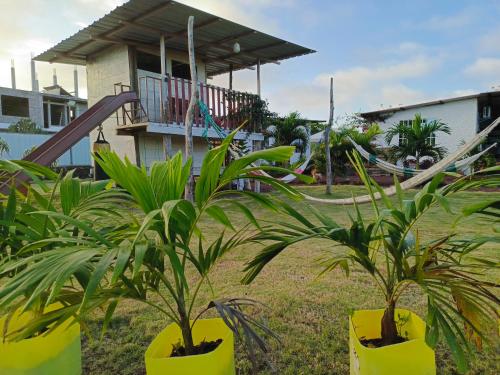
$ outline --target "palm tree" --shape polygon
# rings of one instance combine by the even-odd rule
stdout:
[[[250,153],[224,166],[229,147],[237,131],[233,131],[218,147],[210,150],[204,158],[193,201],[183,199],[184,189],[189,176],[191,158],[184,165],[181,152],[169,160],[155,163],[148,174],[145,169],[140,168],[110,152],[99,153],[96,159],[106,173],[121,189],[109,190],[129,198],[136,210],[124,210],[123,215],[131,216],[130,220],[121,220],[108,213],[105,198],[102,206],[95,206],[99,214],[107,218],[105,227],[96,227],[93,220],[80,221],[65,214],[48,212],[43,208],[36,214],[45,219],[48,215],[48,225],[40,225],[58,228],[55,222],[65,223],[56,239],[57,247],[46,249],[48,239],[27,243],[22,249],[23,257],[0,265],[0,277],[15,269],[21,270],[0,286],[0,309],[10,308],[16,300],[28,308],[35,308],[51,302],[61,302],[65,307],[55,312],[42,315],[18,335],[23,335],[46,327],[48,320],[61,323],[70,315],[84,316],[99,306],[107,310],[104,328],[108,323],[118,302],[125,299],[140,301],[155,308],[166,318],[177,324],[181,330],[186,353],[194,354],[193,324],[207,309],[216,310],[239,337],[241,328],[248,346],[257,346],[265,351],[267,347],[251,326],[272,334],[264,325],[246,315],[240,308],[256,304],[247,298],[206,301],[204,309],[198,309],[199,289],[210,285],[210,272],[223,255],[242,244],[251,233],[246,225],[239,229],[227,214],[223,204],[232,205],[241,211],[252,225],[260,227],[250,209],[233,198],[236,193],[276,210],[276,206],[269,198],[244,191],[226,190],[226,186],[236,179],[255,179],[271,185],[291,198],[300,199],[300,194],[284,183],[262,175],[255,175],[256,170],[272,171],[280,168],[268,166],[254,167],[255,161],[278,162],[290,159],[294,147],[279,147]],[[200,217],[208,217],[224,227],[212,240],[199,225]],[[71,228],[75,226],[83,231],[76,239]]]
[[[0,156],[1,158],[4,154],[9,153],[10,149],[10,148],[8,144],[4,139],[0,138]]]
[[[401,297],[411,285],[416,286],[428,297],[426,341],[431,348],[436,346],[439,336],[443,337],[450,349],[460,372],[467,371],[466,352],[472,354],[468,339],[480,346],[480,340],[489,330],[489,324],[497,322],[500,299],[495,292],[496,285],[481,276],[497,268],[494,259],[488,260],[483,245],[499,242],[496,233],[475,238],[459,236],[456,227],[436,238],[424,239],[418,227],[421,218],[435,206],[440,206],[455,217],[455,227],[464,216],[475,214],[489,215],[492,220],[498,220],[499,210],[498,201],[486,201],[468,206],[461,212],[453,214],[451,195],[477,186],[497,186],[500,182],[499,167],[484,170],[479,180],[464,177],[439,189],[445,174],[437,175],[409,200],[405,197],[396,178],[397,200],[393,201],[386,196],[383,191],[368,175],[358,154],[354,154],[353,164],[372,198],[372,205],[375,216],[372,220],[362,216],[358,206],[347,225],[338,223],[318,210],[311,209],[307,217],[283,202],[282,209],[285,218],[262,230],[254,239],[258,243],[267,243],[266,247],[247,264],[244,282],[250,283],[272,259],[293,245],[312,238],[321,238],[331,242],[330,253],[323,263],[324,267],[322,274],[340,268],[348,277],[354,264],[364,270],[372,279],[374,287],[378,288],[385,303],[385,311],[380,323],[383,346],[397,343],[398,334],[395,317],[395,311]],[[381,200],[377,201],[376,194],[380,194]]]
[[[330,153],[332,162],[333,174],[333,181],[337,175],[345,173],[349,162],[347,154],[355,148],[348,138],[350,138],[372,154],[376,154],[374,141],[378,135],[383,134],[378,124],[373,124],[364,131],[359,131],[357,127],[353,126],[344,126],[338,129],[330,131]],[[323,172],[326,170],[325,153],[325,148],[324,144],[320,144],[314,151],[313,158],[313,162],[317,169]]]
[[[403,122],[396,123],[386,132],[385,139],[389,145],[394,137],[399,137],[398,145],[393,146],[388,152],[395,161],[399,160],[404,161],[410,156],[415,157],[416,161],[416,167],[419,167],[421,158],[425,156],[430,156],[436,161],[442,159],[447,152],[447,148],[437,145],[435,141],[437,133],[441,132],[447,134],[451,134],[451,130],[448,125],[438,120],[428,122],[423,119],[420,114],[416,114],[414,119],[409,126]]]
[[[309,140],[309,134],[306,125],[306,120],[301,117],[300,113],[295,111],[290,113],[289,115],[284,118],[277,119],[274,125],[269,126],[266,130],[266,136],[274,138],[274,142],[273,146],[287,146],[292,145],[296,147],[296,150],[300,152],[301,157],[306,150]]]

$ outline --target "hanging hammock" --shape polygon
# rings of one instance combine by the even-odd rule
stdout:
[[[360,154],[370,163],[375,165],[381,169],[390,173],[406,177],[412,177],[424,171],[425,170],[420,170],[398,166],[390,163],[379,158],[375,155],[368,152],[361,146],[354,141],[351,137],[348,137],[349,140]],[[455,162],[452,160],[449,165],[446,166],[445,171],[448,172],[458,172],[465,173],[469,170],[471,165],[479,159],[483,155],[493,148],[497,146],[496,142],[484,150],[471,156]]]
[[[422,171],[413,177],[401,183],[400,186],[402,190],[407,190],[415,187],[429,180],[439,173],[444,172],[447,168],[449,166],[454,163],[484,141],[490,132],[494,130],[500,122],[500,116],[496,120],[460,148],[432,166],[428,169]],[[330,199],[318,198],[303,194],[306,199],[317,202],[322,203],[338,205],[350,205],[356,203],[366,203],[371,201],[371,195],[365,195],[352,198]],[[391,196],[397,193],[395,185],[384,189],[384,193],[388,196]],[[377,192],[375,195],[375,199],[380,199],[381,195]]]
[[[227,133],[217,124],[210,114],[208,108],[204,102],[198,99],[198,104],[200,112],[204,119],[204,129],[202,135],[207,141],[210,145],[208,133],[210,127],[214,130],[216,134],[220,139],[224,139],[227,137]],[[299,167],[294,170],[294,174],[290,174],[287,175],[278,179],[279,180],[286,183],[289,183],[293,181],[297,178],[295,174],[300,174],[302,174],[307,167],[311,159],[312,155],[309,155],[303,163]],[[235,144],[231,144],[229,151],[230,151],[232,157],[236,159],[242,156],[245,153]],[[272,177],[264,171],[260,171],[260,174],[270,177]]]

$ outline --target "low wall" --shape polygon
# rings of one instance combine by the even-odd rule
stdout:
[[[9,153],[3,155],[2,158],[6,159],[15,160],[21,159],[25,151],[35,146],[38,146],[50,138],[53,134],[32,134],[16,133],[0,132],[0,138],[6,141],[9,146]],[[91,166],[90,145],[89,137],[85,137],[76,144],[58,159],[57,165],[62,167],[67,166]]]

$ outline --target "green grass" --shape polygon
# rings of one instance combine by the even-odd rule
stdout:
[[[275,344],[270,357],[278,374],[349,374],[348,337],[348,314],[352,309],[382,308],[383,300],[367,274],[356,268],[348,279],[339,269],[317,279],[321,267],[316,260],[331,251],[331,243],[317,240],[295,246],[275,259],[249,287],[241,285],[242,270],[246,262],[259,250],[255,247],[241,248],[225,256],[210,276],[216,295],[207,288],[201,292],[203,304],[216,297],[248,297],[264,302],[270,309],[263,311],[270,325],[282,338],[282,346]],[[84,338],[83,349],[84,374],[144,374],[144,353],[149,343],[169,322],[152,308],[135,302],[123,301],[117,311],[110,327],[103,339],[99,339],[102,314],[98,314],[88,323],[94,339]],[[448,232],[452,223],[451,216],[435,207],[418,226],[419,235],[425,238],[440,236]],[[497,362],[500,345],[497,338],[495,342],[478,354],[471,364],[471,374],[498,374]],[[465,220],[456,230],[461,235],[491,234],[491,223],[478,218]],[[457,194],[453,199],[453,208],[458,211],[463,205],[486,199],[500,199],[500,193],[469,192]],[[402,300],[401,307],[406,307],[423,316],[427,304],[418,289],[409,289]],[[440,344],[436,352],[438,374],[457,374],[448,349]],[[349,206],[337,206],[313,203],[315,207],[342,223],[348,223],[348,213],[354,209]],[[238,374],[251,374],[251,367],[241,346],[237,345],[236,351]],[[334,197],[348,197],[366,192],[360,186],[334,186]],[[279,219],[248,201],[249,206],[259,218],[273,221]],[[201,225],[209,236],[215,236],[221,228],[207,219]],[[302,187],[309,195],[322,196],[324,187]],[[244,224],[243,216],[228,208],[238,224]],[[371,205],[364,205],[360,208],[365,216],[372,216]],[[492,255],[495,249],[491,246],[483,249],[485,255]],[[266,374],[272,373],[268,367],[261,365],[261,373]],[[490,277],[498,283],[500,274],[494,273]]]

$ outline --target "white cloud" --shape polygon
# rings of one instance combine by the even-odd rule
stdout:
[[[421,24],[422,28],[427,29],[433,31],[449,31],[459,29],[469,25],[475,21],[477,11],[473,8],[467,8],[457,13],[452,15],[446,16],[440,16],[438,15],[430,17],[429,19]]]
[[[500,75],[500,58],[479,58],[474,61],[474,63],[465,68],[464,72],[468,75],[479,77],[489,77],[497,79]]]

